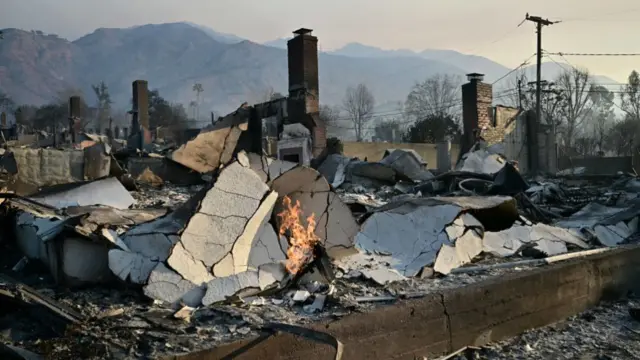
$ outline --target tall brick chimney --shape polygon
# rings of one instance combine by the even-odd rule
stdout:
[[[289,86],[289,97],[287,103],[288,123],[300,123],[304,125],[311,131],[314,155],[318,155],[326,146],[326,130],[318,115],[319,111],[319,84],[318,61],[318,38],[312,35],[312,30],[303,28],[294,31],[295,36],[287,42],[288,52]]]
[[[468,83],[462,85],[463,121],[463,130],[462,149],[461,154],[466,153],[475,142],[474,131],[490,127],[492,123],[492,85],[483,82],[484,74],[474,73],[467,74]]]

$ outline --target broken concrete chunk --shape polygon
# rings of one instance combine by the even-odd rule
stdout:
[[[504,167],[506,160],[501,155],[493,154],[486,150],[480,150],[465,154],[456,167],[457,171],[475,173],[492,175],[497,173]]]
[[[382,159],[380,163],[387,165],[394,169],[398,175],[398,178],[407,180],[418,181],[425,181],[434,178],[433,174],[426,169],[426,164],[422,158],[414,151],[409,151],[398,149],[396,149],[387,156]]]
[[[443,245],[435,261],[434,267],[434,271],[444,274],[449,274],[451,270],[471,262],[475,257],[481,253],[483,249],[482,239],[475,231],[467,231],[466,233],[456,240],[454,246]]]
[[[612,247],[616,246],[624,241],[626,237],[623,237],[625,234],[619,229],[614,226],[608,226],[598,225],[593,228],[598,242],[605,246]]]
[[[452,205],[441,205],[439,206],[424,206],[418,207],[407,213],[398,213],[391,211],[374,213],[363,225],[361,230],[355,238],[356,247],[361,251],[372,252],[376,251],[391,254],[389,261],[391,266],[405,276],[413,276],[425,266],[432,264],[444,243],[439,234],[443,232],[446,225],[452,223],[461,211],[460,207]]]
[[[177,237],[160,233],[152,233],[144,235],[129,235],[126,232],[123,241],[131,251],[142,255],[154,261],[164,261],[168,258],[172,248],[178,239]]]
[[[380,285],[386,285],[394,282],[407,280],[407,278],[394,269],[384,268],[380,267],[373,269],[361,269],[362,276],[379,284]]]
[[[116,231],[110,229],[104,228],[101,231],[102,236],[110,242],[122,250],[127,251],[131,251],[128,247],[120,238],[116,232]]]
[[[129,281],[135,284],[146,284],[152,270],[156,267],[158,263],[139,254],[117,249],[111,249],[108,254],[108,265],[112,273],[124,281]]]
[[[207,283],[206,292],[202,300],[202,304],[205,306],[224,301],[229,297],[236,295],[238,292],[250,289],[255,289],[257,294],[260,285],[257,271],[247,271],[242,273],[220,278],[213,279]]]
[[[298,290],[293,293],[292,300],[295,302],[305,302],[311,295],[308,291],[304,290]]]
[[[532,226],[515,225],[508,229],[498,232],[485,232],[483,242],[483,251],[499,256],[504,257],[512,256],[520,251],[525,244],[533,244],[544,240],[546,241],[534,246],[535,248],[551,256],[558,254],[558,251],[567,251],[566,244],[571,244],[587,250],[590,246],[574,233],[566,229],[551,226],[543,224],[536,224]],[[559,243],[553,244],[548,242]]]
[[[54,189],[40,195],[36,194],[31,197],[35,201],[60,209],[73,206],[83,206],[100,205],[109,206],[118,209],[127,209],[136,202],[131,195],[124,187],[117,178],[112,177],[104,179],[73,185],[69,189],[69,186],[65,186],[63,190],[56,191]]]
[[[205,291],[203,287],[194,284],[184,279],[179,275],[165,266],[163,263],[158,263],[149,276],[148,284],[143,289],[145,295],[151,298],[159,300],[170,304],[174,304],[181,301],[188,306],[195,307],[200,306]]]
[[[214,278],[213,277],[205,265],[205,264],[200,261],[195,260],[191,254],[183,247],[181,243],[177,243],[173,248],[172,252],[167,261],[168,265],[177,272],[185,279],[200,286]]]
[[[180,147],[170,155],[170,159],[198,172],[203,173],[207,173],[212,171],[231,160],[231,157],[235,149],[241,133],[247,129],[247,125],[250,117],[250,109],[241,107],[233,113],[226,116],[222,119],[214,124],[202,130],[196,137]]]
[[[264,290],[272,285],[280,282],[284,279],[287,274],[286,268],[283,263],[279,262],[277,263],[265,264],[259,267],[258,271],[259,285],[260,289]]]

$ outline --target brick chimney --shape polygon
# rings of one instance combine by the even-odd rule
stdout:
[[[319,117],[319,84],[318,61],[318,38],[312,35],[312,30],[303,28],[294,31],[295,36],[287,42],[288,52],[289,90],[289,97],[287,103],[288,123],[300,123],[304,125],[311,131],[314,155],[318,155],[326,146],[326,130]]]
[[[462,85],[463,121],[463,138],[461,155],[465,153],[475,144],[474,134],[475,130],[491,127],[492,121],[492,85],[483,82],[484,74],[474,73],[467,74],[468,83]]]

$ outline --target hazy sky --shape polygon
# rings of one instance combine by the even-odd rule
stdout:
[[[302,27],[312,28],[319,38],[321,50],[335,49],[349,42],[357,42],[389,49],[406,48],[417,50],[428,48],[451,49],[467,53],[485,56],[510,67],[515,67],[535,52],[534,23],[526,22],[517,27],[527,13],[563,22],[543,29],[543,49],[552,52],[628,53],[640,52],[637,36],[640,32],[640,0],[433,0],[321,0],[317,1],[297,0],[86,0],[0,0],[0,28],[14,27],[30,30],[40,30],[73,39],[90,32],[99,27],[124,27],[149,23],[189,21],[208,26],[218,31],[230,33],[258,42],[288,36],[292,30]],[[589,67],[593,72],[623,81],[633,68],[640,69],[640,57],[555,57],[556,61]]]

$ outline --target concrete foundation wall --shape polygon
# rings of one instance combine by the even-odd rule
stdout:
[[[378,143],[356,142],[343,142],[345,156],[354,157],[359,157],[362,161],[366,157],[368,161],[373,162],[381,160],[386,150],[391,149],[409,149],[414,150],[428,163],[428,168],[433,169],[438,168],[437,159],[437,144],[413,143]],[[451,144],[451,159],[454,166],[458,158],[459,148],[459,144]]]
[[[430,358],[447,353],[468,345],[481,345],[517,335],[529,329],[544,326],[564,319],[594,306],[603,300],[620,298],[630,291],[637,291],[640,285],[640,247],[635,246],[616,250],[582,259],[506,276],[459,288],[430,294],[422,298],[382,307],[368,313],[350,315],[337,321],[317,324],[310,326],[315,330],[331,334],[344,344],[343,359],[413,359],[426,357]],[[332,358],[334,351],[328,346],[308,341],[291,335],[278,334],[254,346],[249,345],[251,339],[197,353],[169,358],[184,360],[209,360],[225,358],[234,351],[238,351],[237,360],[252,359],[288,359],[321,360]]]
[[[561,170],[582,167],[586,167],[586,174],[591,175],[606,175],[615,174],[619,171],[626,172],[633,172],[632,156],[610,157],[598,157],[594,156],[586,157],[565,157],[567,156],[558,158],[558,169]]]

